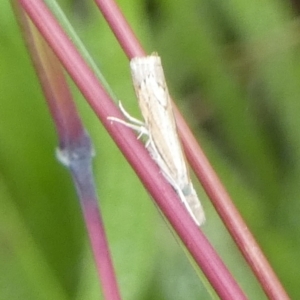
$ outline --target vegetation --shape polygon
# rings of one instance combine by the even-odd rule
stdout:
[[[260,1],[149,1],[144,2],[130,1],[119,1],[120,7],[148,53],[156,50],[161,56],[171,94],[257,240],[291,298],[296,299],[300,296],[298,287],[299,273],[297,259],[300,246],[299,218],[300,128],[299,119],[300,71],[298,10],[296,6],[288,6],[286,2],[266,0]],[[1,104],[0,109],[0,223],[0,299],[99,299],[101,292],[78,201],[70,176],[56,160],[55,149],[58,144],[53,124],[35,73],[10,4],[4,1],[0,5],[1,42],[0,47]],[[71,84],[80,115],[89,132],[95,148],[94,170],[101,208],[122,297],[128,299],[209,299],[208,291],[191,266],[185,254],[175,240],[137,177],[75,86]],[[102,16],[92,1],[61,1],[65,13],[97,63],[116,96],[133,116],[140,117],[129,74],[128,61]],[[201,187],[195,183],[206,210],[207,222],[203,230],[249,299],[266,299],[262,290],[222,224]]]

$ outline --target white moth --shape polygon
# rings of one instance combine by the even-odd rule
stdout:
[[[153,54],[145,57],[136,57],[131,60],[130,65],[131,73],[134,87],[145,123],[143,123],[129,115],[120,104],[120,108],[125,116],[133,124],[129,124],[121,120],[110,117],[109,119],[117,121],[136,130],[140,133],[139,137],[144,134],[148,136],[148,140],[146,146],[152,157],[160,168],[164,176],[173,187],[177,193],[191,216],[198,226],[202,225],[205,220],[205,215],[203,209],[192,184],[178,135],[171,102],[162,67],[160,58],[157,54]]]

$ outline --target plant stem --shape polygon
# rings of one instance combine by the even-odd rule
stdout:
[[[267,260],[255,239],[249,230],[245,222],[234,205],[232,200],[204,153],[173,101],[173,106],[179,133],[184,147],[187,158],[195,173],[224,223],[264,290],[267,296],[271,299],[290,299],[277,276]],[[119,8],[114,0],[95,0],[95,1],[129,59],[139,56],[144,56],[145,52]]]
[[[78,53],[68,38],[61,29],[42,1],[38,0],[18,0],[37,27],[77,85],[81,91],[119,147],[155,200],[194,258],[196,262],[202,269],[218,294],[223,299],[247,299],[221,260],[215,252],[203,234],[195,224],[179,201],[176,193],[166,181],[155,163],[150,157],[144,146],[138,141],[131,130],[123,126],[117,124],[113,124],[107,120],[108,115],[122,119],[122,115],[98,81],[95,75],[88,67]]]
[[[58,159],[70,170],[79,198],[90,240],[98,272],[102,286],[103,295],[106,300],[117,300],[121,299],[116,279],[108,245],[105,233],[104,225],[102,220],[95,187],[92,169],[93,148],[88,134],[84,128],[79,117],[60,64],[52,51],[47,45],[32,23],[17,4],[13,3],[17,17],[23,30],[24,38],[26,42],[47,101],[48,106],[53,120],[56,127],[59,140]]]

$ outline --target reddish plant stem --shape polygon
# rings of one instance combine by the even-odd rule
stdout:
[[[119,300],[121,299],[111,257],[104,226],[102,219],[94,182],[92,168],[92,161],[93,151],[89,136],[85,134],[78,139],[76,144],[64,150],[62,155],[64,156],[62,162],[68,161],[67,167],[70,169],[79,197],[92,248],[96,263],[96,265],[101,282],[104,299],[109,300]]]
[[[267,296],[271,299],[290,299],[276,275],[237,209],[235,207],[228,193],[218,177],[179,111],[175,104],[173,103],[178,130],[188,159],[192,167],[206,192],[224,223],[246,260],[249,264],[258,280],[261,284]],[[138,56],[144,56],[146,52],[134,34],[131,28],[114,0],[95,0],[95,1],[129,59]]]
[[[106,238],[105,230],[101,215],[99,212],[99,206],[95,205],[95,201],[88,201],[86,205],[84,205],[84,211],[85,221],[92,246],[94,257],[96,257],[96,265],[98,270],[101,270],[101,276],[102,288],[104,296],[104,299],[111,300],[117,300],[121,299],[120,293],[117,287],[117,283],[114,271],[115,270],[111,267],[113,263],[106,258],[110,256],[110,251],[108,247],[108,242]]]
[[[195,224],[179,201],[174,201],[178,196],[159,171],[158,167],[150,157],[144,146],[138,141],[131,130],[119,124],[114,124],[107,120],[107,116],[112,116],[122,118],[121,114],[98,81],[94,74],[88,67],[78,53],[41,0],[18,0],[44,37],[94,110],[123,153],[156,201],[159,207],[166,216],[194,258],[196,262],[202,269],[218,294],[223,299],[247,299],[205,237]]]
[[[60,64],[53,52],[45,42],[42,37],[20,7],[15,3],[13,3],[16,15],[23,31],[24,40],[25,40],[48,104],[51,115],[57,130],[59,141],[59,150],[61,162],[67,166],[71,173],[76,187],[93,251],[97,269],[101,282],[104,299],[111,300],[121,300],[108,245],[98,203],[93,177],[92,166],[92,160],[93,152],[90,139],[83,126],[79,117]]]

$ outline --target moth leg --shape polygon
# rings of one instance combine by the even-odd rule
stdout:
[[[127,120],[128,120],[132,123],[140,126],[144,126],[145,128],[145,123],[133,117],[126,111],[121,102],[120,100],[118,104],[121,111]]]
[[[139,133],[139,137],[143,135],[143,134],[148,135],[148,129],[147,131],[146,127],[137,125],[130,123],[118,118],[114,117],[107,117],[108,120],[112,121],[117,122],[136,131]]]
[[[149,137],[149,132],[145,124],[141,121],[133,117],[126,111],[122,105],[121,101],[119,101],[119,107],[125,118],[129,120],[129,122],[127,122],[118,118],[114,117],[107,117],[108,120],[114,121],[119,123],[134,130],[138,133],[138,137],[136,138],[140,139],[143,135],[147,135],[145,136]]]

